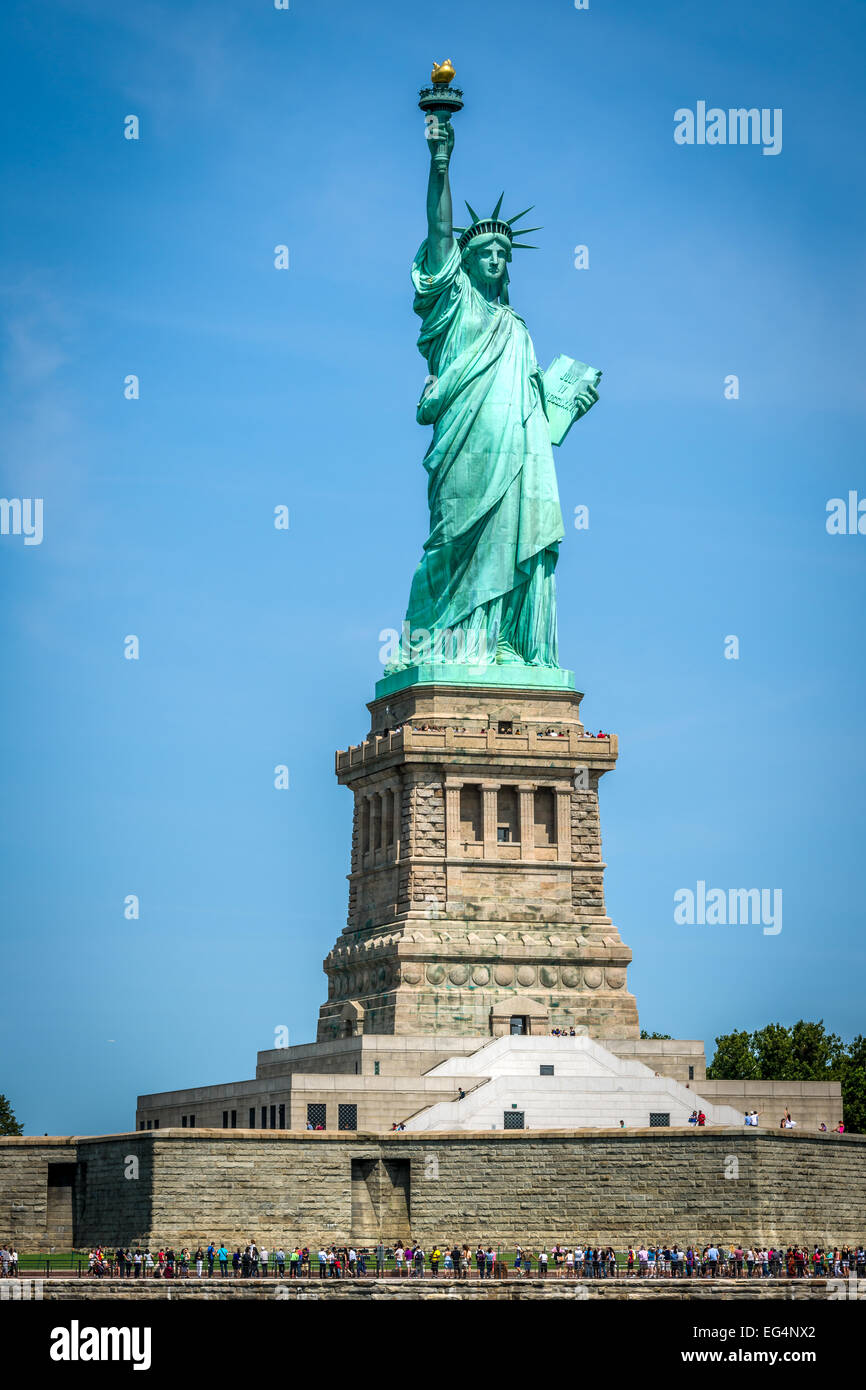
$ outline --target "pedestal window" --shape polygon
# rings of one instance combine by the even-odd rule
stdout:
[[[497,843],[502,844],[519,843],[520,837],[519,804],[517,790],[513,787],[501,787],[498,792],[497,801]]]
[[[544,847],[555,846],[557,842],[556,809],[554,790],[547,788],[536,788],[534,795],[534,842],[536,847]]]
[[[483,840],[483,823],[481,785],[464,785],[460,790],[460,818],[459,837],[462,842],[479,843]]]

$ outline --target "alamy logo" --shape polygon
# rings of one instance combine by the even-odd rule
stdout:
[[[23,535],[25,545],[40,545],[43,538],[43,498],[17,498],[0,498],[0,535]]]
[[[747,108],[725,109],[707,106],[706,101],[698,100],[694,111],[689,108],[678,108],[674,114],[674,141],[680,145],[762,145],[762,155],[776,155],[782,152],[782,108]]]
[[[69,1327],[54,1327],[51,1332],[50,1358],[55,1361],[132,1361],[134,1370],[149,1370],[151,1365],[151,1329],[147,1327],[81,1327],[78,1320],[73,1319]]]
[[[706,881],[697,881],[696,890],[682,888],[674,893],[674,920],[676,924],[697,925],[763,925],[763,935],[778,935],[782,929],[782,889],[706,889]]]
[[[835,1278],[827,1280],[826,1290],[828,1298],[835,1300],[866,1300],[866,1279],[860,1278],[852,1272],[847,1279]]]
[[[399,661],[404,667],[416,663],[433,663],[483,665],[489,665],[495,652],[495,642],[488,642],[487,629],[473,630],[440,628],[433,631],[421,628],[411,628],[409,622],[404,620],[400,633],[393,629],[382,630],[379,634],[380,647],[379,660],[385,665]]]
[[[856,490],[849,490],[847,499],[839,498],[829,499],[826,504],[827,516],[825,526],[827,533],[833,535],[849,535],[866,534],[866,498],[860,498]]]
[[[41,1301],[43,1297],[43,1285],[41,1280],[31,1279],[5,1278],[0,1281],[0,1301]]]

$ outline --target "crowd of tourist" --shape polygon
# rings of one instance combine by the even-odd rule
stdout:
[[[485,732],[481,728],[472,730],[461,726],[441,726],[426,724],[410,726],[412,733],[443,733],[450,727],[455,734],[479,734]],[[538,737],[559,738],[568,738],[568,731],[550,727],[538,732]],[[501,735],[520,735],[526,731],[520,726],[510,726],[501,724],[497,731]],[[609,734],[599,730],[597,734],[584,730],[578,734],[578,738],[589,739],[601,739],[608,738]],[[402,732],[403,726],[399,725],[392,729],[388,727],[375,737],[385,737],[388,733],[398,734]]]
[[[786,1248],[695,1243],[684,1248],[674,1243],[630,1245],[625,1252],[578,1242],[569,1246],[558,1243],[534,1251],[519,1245],[507,1252],[490,1243],[480,1242],[473,1248],[467,1244],[443,1242],[426,1249],[417,1241],[370,1247],[334,1246],[279,1248],[272,1252],[251,1239],[243,1249],[211,1241],[206,1247],[158,1250],[93,1248],[88,1259],[88,1273],[94,1277],[159,1278],[309,1278],[332,1279],[374,1277],[467,1279],[472,1278],[531,1277],[567,1279],[652,1278],[750,1279],[866,1276],[866,1246],[827,1247],[803,1243]],[[17,1271],[17,1258],[4,1248],[0,1252],[4,1277]]]

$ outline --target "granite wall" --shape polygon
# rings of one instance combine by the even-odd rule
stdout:
[[[73,1245],[83,1247],[97,1241],[190,1244],[212,1237],[237,1245],[253,1236],[265,1245],[372,1240],[380,1231],[385,1239],[494,1241],[538,1246],[579,1237],[622,1247],[641,1240],[841,1243],[866,1239],[866,1137],[720,1129],[688,1132],[668,1130],[389,1135],[193,1130],[169,1130],[76,1140],[0,1139],[0,1239],[14,1238],[21,1251],[62,1245],[49,1219],[49,1164],[75,1162]]]

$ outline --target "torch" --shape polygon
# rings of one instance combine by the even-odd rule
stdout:
[[[420,90],[418,106],[424,111],[428,139],[444,142],[443,126],[450,121],[451,116],[463,108],[463,92],[450,85],[456,73],[450,59],[441,64],[434,62],[431,76],[433,85]],[[444,173],[448,163],[446,144],[443,153],[435,153],[433,162],[438,171]]]

